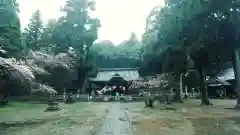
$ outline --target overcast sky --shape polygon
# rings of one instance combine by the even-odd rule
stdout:
[[[99,31],[99,40],[110,40],[115,43],[119,43],[129,37],[131,32],[135,32],[139,39],[144,31],[145,24],[145,20],[151,9],[155,6],[159,5],[163,5],[163,0],[96,0],[96,10],[97,8],[96,14],[100,20],[102,26]],[[42,17],[44,22],[47,22],[48,19],[54,18],[58,18],[61,14],[59,11],[61,6],[63,6],[66,0],[19,0],[20,8],[21,12],[20,13],[21,23],[24,28],[27,24],[33,12],[38,9],[42,11]]]

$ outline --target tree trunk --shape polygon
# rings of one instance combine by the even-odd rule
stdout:
[[[0,106],[4,106],[7,105],[9,100],[8,99],[8,95],[5,93],[0,93]]]
[[[240,108],[240,88],[239,90],[240,82],[240,63],[239,54],[237,49],[234,49],[233,52],[233,66],[235,77],[235,85],[234,83],[235,92],[236,92],[238,97],[237,99],[237,103],[236,107],[239,108]]]
[[[184,103],[183,102],[181,95],[181,90],[176,90],[175,101],[180,103]]]
[[[79,84],[78,82],[78,87],[81,88],[81,92],[83,93],[87,92],[85,91],[86,77],[87,73],[85,72],[87,72],[85,68],[83,67],[78,67],[78,80]]]
[[[145,108],[148,107],[148,100],[143,101],[145,102]]]
[[[151,98],[146,98],[144,102],[145,102],[145,108],[148,107],[153,108],[153,101],[155,101]]]
[[[176,95],[175,100],[180,103],[184,103],[183,102],[181,94],[183,91],[183,73],[181,73],[180,76],[179,86],[180,86],[179,90],[176,90]]]
[[[205,77],[204,72],[202,68],[203,67],[198,67],[198,71],[200,76],[200,88],[202,93],[201,97],[202,101],[201,104],[204,105],[212,105],[208,98],[208,94],[205,82]]]
[[[169,95],[167,95],[166,98],[166,104],[171,104],[170,100],[169,99]]]
[[[149,107],[152,108],[153,108],[153,100],[151,99],[149,99]]]

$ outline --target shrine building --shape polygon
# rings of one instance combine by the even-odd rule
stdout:
[[[100,68],[98,69],[97,70],[97,75],[94,77],[88,78],[88,88],[93,89],[97,87],[99,89],[105,88],[106,87],[110,87],[115,90],[118,89],[116,92],[120,92],[122,94],[129,93],[128,86],[130,86],[132,81],[135,81],[140,79],[140,74],[139,76],[138,68]],[[122,88],[124,90],[119,90]]]

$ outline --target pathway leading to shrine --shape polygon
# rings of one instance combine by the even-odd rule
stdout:
[[[133,130],[132,132],[130,121],[125,108],[121,107],[121,103],[113,103],[111,107],[109,107],[109,111],[106,117],[103,125],[98,135],[133,135]]]

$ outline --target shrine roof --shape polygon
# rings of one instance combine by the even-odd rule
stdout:
[[[89,80],[94,81],[108,81],[116,74],[121,75],[119,76],[123,78],[123,79],[127,81],[138,80],[140,76],[138,70],[138,68],[102,68],[98,69],[98,72],[96,77],[94,78],[89,78]]]

